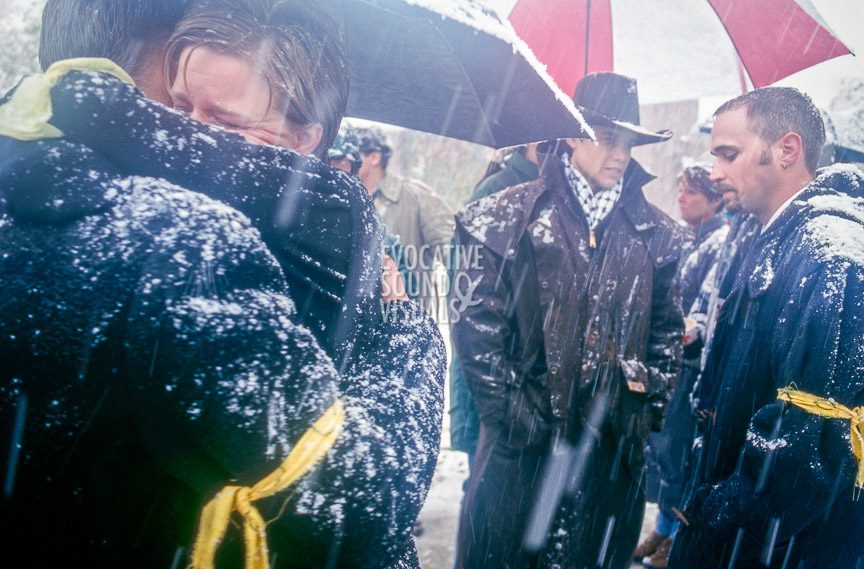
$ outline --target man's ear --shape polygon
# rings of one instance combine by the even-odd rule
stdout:
[[[293,136],[294,140],[293,150],[303,154],[313,154],[320,142],[323,135],[323,126],[317,122],[309,125],[297,131]]]
[[[568,146],[573,150],[574,150],[581,139],[573,137],[569,137],[563,139]]]
[[[803,142],[801,136],[795,132],[788,132],[779,139],[775,145],[775,151],[779,154],[778,159],[782,168],[787,168],[798,162],[799,160],[803,160]]]
[[[377,150],[374,150],[366,154],[363,155],[363,162],[371,166],[379,166],[382,160],[382,156],[381,152]]]

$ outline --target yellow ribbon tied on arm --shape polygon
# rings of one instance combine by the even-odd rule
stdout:
[[[226,486],[205,506],[202,512],[190,567],[197,569],[213,569],[217,550],[226,533],[232,513],[236,511],[243,519],[246,569],[269,569],[266,529],[267,524],[252,502],[274,495],[286,489],[314,467],[332,447],[340,434],[344,421],[344,409],[338,399],[303,435],[283,462],[276,470],[251,487],[237,486]]]
[[[830,399],[823,398],[788,387],[778,390],[778,400],[788,402],[810,413],[824,417],[846,419],[851,422],[851,441],[853,453],[858,462],[858,470],[856,480],[856,486],[859,490],[864,489],[864,406],[849,408]]]
[[[50,66],[44,73],[26,77],[18,86],[9,99],[0,106],[0,135],[26,141],[63,137],[63,133],[49,122],[53,113],[50,93],[52,89],[63,76],[72,71],[92,71],[109,73],[134,86],[132,78],[121,68],[110,60],[102,58],[77,58],[58,61]]]

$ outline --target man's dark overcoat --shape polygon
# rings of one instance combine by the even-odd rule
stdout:
[[[643,444],[653,423],[655,428],[679,368],[683,325],[675,279],[681,236],[678,226],[646,201],[640,188],[652,178],[634,161],[627,167],[621,199],[598,228],[594,249],[585,216],[564,177],[563,166],[556,156],[546,162],[541,179],[508,189],[469,205],[457,218],[457,235],[461,244],[479,251],[475,265],[457,276],[454,284],[455,336],[457,352],[481,418],[480,442],[460,524],[459,561],[461,567],[522,567],[531,562],[519,549],[544,458],[556,433],[574,444],[583,434],[586,417],[599,400],[606,400],[602,427],[588,435],[597,442],[581,492],[565,504],[565,512],[543,555],[542,565],[585,566],[596,562],[607,529],[612,533],[603,563],[607,568],[627,565],[639,533],[644,503],[641,485]],[[611,516],[617,520],[607,528]]]
[[[734,554],[736,567],[855,567],[864,562],[864,501],[852,498],[857,464],[852,451],[849,420],[821,417],[777,400],[777,389],[794,384],[799,390],[852,407],[864,404],[864,184],[861,172],[851,167],[838,166],[824,172],[758,237],[743,263],[733,290],[721,308],[699,396],[700,409],[714,417],[707,421],[697,488],[687,510],[694,523],[676,536],[670,567],[727,567]]]
[[[467,388],[458,358],[453,358],[450,369],[450,427],[451,445],[455,449],[467,452],[470,460],[475,452],[479,435],[479,419],[476,408]],[[536,179],[539,175],[539,170],[537,165],[518,152],[513,152],[506,160],[501,169],[490,175],[480,182],[466,202],[468,204],[507,188]],[[451,283],[452,281],[452,271],[459,270],[457,265],[451,271]],[[454,264],[458,265],[458,258],[454,257]]]

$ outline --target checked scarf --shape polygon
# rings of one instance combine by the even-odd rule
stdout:
[[[623,185],[620,179],[612,189],[593,192],[584,176],[571,165],[569,156],[562,154],[566,179],[586,215],[589,227],[592,231],[596,229],[598,225],[611,211],[621,195]]]

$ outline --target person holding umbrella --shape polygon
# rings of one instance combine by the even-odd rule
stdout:
[[[649,432],[660,428],[666,402],[679,369],[683,325],[676,276],[683,233],[678,225],[646,201],[641,187],[653,178],[630,157],[633,146],[668,141],[671,132],[653,132],[640,125],[636,80],[611,72],[587,75],[576,87],[574,101],[595,132],[597,141],[569,138],[544,145],[540,179],[499,192],[467,206],[457,217],[457,240],[480,251],[477,261],[456,282],[471,283],[471,291],[454,290],[454,299],[470,297],[474,302],[454,303],[461,314],[453,329],[456,351],[481,420],[479,441],[460,519],[457,559],[459,568],[586,567],[624,568],[629,564],[640,530],[644,508],[642,449]],[[579,467],[561,476],[562,484],[573,487],[559,504],[549,505],[555,512],[539,546],[522,544],[536,505],[555,498],[539,494],[541,475],[563,444],[581,448]]]

